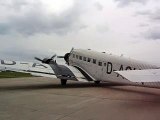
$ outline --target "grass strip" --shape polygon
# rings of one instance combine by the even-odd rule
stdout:
[[[13,72],[11,71],[4,71],[0,72],[0,78],[14,78],[27,77],[31,77],[33,76],[29,73]]]

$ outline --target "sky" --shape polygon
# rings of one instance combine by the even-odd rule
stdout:
[[[155,64],[160,64],[160,0],[88,0],[84,1],[80,0],[0,0],[0,58],[3,59],[25,60],[32,61],[34,58],[34,56],[42,57],[51,56],[55,53],[58,55],[64,55],[65,53],[70,51],[73,46],[76,49],[80,48],[83,49],[90,49],[101,52],[106,52],[121,56],[121,54],[126,57],[148,62]]]

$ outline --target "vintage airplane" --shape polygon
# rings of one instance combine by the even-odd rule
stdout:
[[[42,63],[21,62],[17,61],[12,61],[0,60],[0,66],[1,70],[8,70],[22,72],[31,73],[32,75],[48,77],[55,78],[57,78],[61,80],[61,85],[66,85],[67,80],[72,80],[84,82],[93,82],[97,84],[101,82],[109,82],[130,85],[134,85],[160,88],[160,67],[143,62],[121,56],[117,56],[103,52],[102,53],[90,50],[90,49],[86,50],[80,49],[75,49],[71,48],[73,49],[68,53],[67,53],[63,56],[57,56],[55,55],[50,58],[46,58],[42,59],[35,57],[35,59],[42,62]],[[63,58],[66,62],[66,64],[58,64],[55,58],[59,58]]]

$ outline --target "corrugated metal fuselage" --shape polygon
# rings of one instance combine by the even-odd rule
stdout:
[[[78,67],[80,68],[89,74],[94,81],[102,81],[118,83],[125,84],[137,85],[153,87],[160,87],[160,83],[158,82],[146,82],[140,83],[141,82],[134,83],[136,82],[131,82],[113,71],[131,70],[135,70],[152,69],[157,69],[158,67],[154,65],[143,62],[128,58],[125,58],[120,56],[116,56],[111,54],[95,52],[95,51],[88,50],[74,49],[69,58],[69,65]]]

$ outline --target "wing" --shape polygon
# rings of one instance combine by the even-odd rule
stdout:
[[[12,61],[0,60],[0,71],[5,71],[7,70],[19,72],[28,73],[32,74],[34,76],[40,76],[54,78],[65,79],[70,80],[74,80],[84,82],[88,82],[88,81],[84,76],[79,70],[72,66],[65,65],[51,64],[36,63],[28,62]]]
[[[136,70],[122,71],[114,71],[117,73],[121,75],[125,78],[132,82],[160,82],[160,69],[148,69],[144,70]]]
[[[19,72],[28,73],[29,73],[35,76],[46,76],[54,78],[56,78],[55,75],[54,71],[49,67],[50,66],[46,64],[46,65],[38,63],[27,62],[13,61],[7,61],[1,60],[1,62],[0,67],[2,71],[6,71],[6,70]]]

